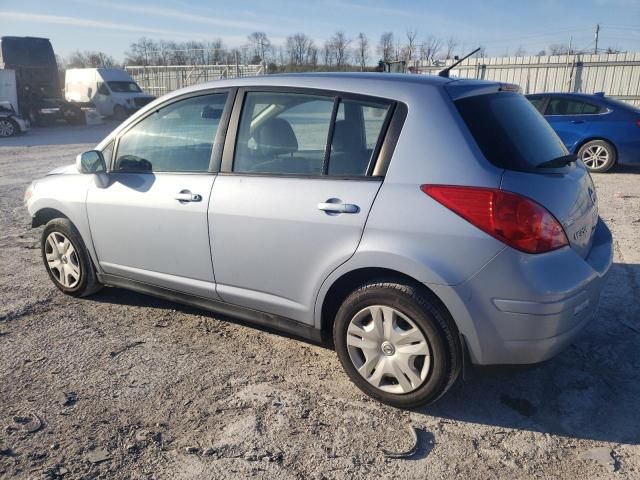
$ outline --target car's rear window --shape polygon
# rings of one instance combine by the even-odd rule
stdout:
[[[568,154],[564,145],[544,118],[526,98],[520,94],[512,92],[498,92],[494,93],[465,97],[455,101],[456,106],[467,126],[486,158],[495,165],[504,169],[530,171],[542,163]]]

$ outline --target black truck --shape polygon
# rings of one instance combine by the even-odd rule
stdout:
[[[56,59],[50,40],[45,38],[5,36],[0,38],[0,68],[15,70],[19,113],[30,120],[31,124],[41,126],[47,126],[63,120],[71,124],[81,124],[85,122],[84,113],[79,106],[65,100],[62,92]]]

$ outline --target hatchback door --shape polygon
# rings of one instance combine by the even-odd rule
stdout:
[[[316,293],[323,280],[354,253],[360,240],[368,214],[383,178],[371,174],[393,106],[391,102],[380,100],[338,98],[333,94],[278,91],[251,91],[239,93],[230,124],[238,123],[237,138],[227,137],[222,170],[213,189],[209,219],[218,294],[225,301],[304,322],[311,322]]]
[[[570,244],[581,256],[586,257],[591,249],[592,235],[598,220],[598,211],[595,189],[590,176],[582,162],[570,163],[563,161],[568,153],[547,122],[525,98],[517,93],[503,92],[486,93],[456,98],[455,88],[451,90],[458,109],[487,160],[504,170],[501,189],[523,195],[542,205],[562,224]]]
[[[101,268],[106,273],[204,297],[217,298],[211,256],[207,216],[210,194],[215,178],[211,170],[212,158],[222,153],[220,148],[214,149],[216,138],[221,141],[219,125],[229,92],[220,92],[186,98],[157,109],[120,136],[106,184],[92,184],[87,197],[87,208],[93,241]]]

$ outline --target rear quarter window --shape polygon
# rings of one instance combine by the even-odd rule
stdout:
[[[564,145],[544,118],[523,95],[513,92],[498,92],[461,98],[455,101],[455,105],[483,154],[491,163],[498,167],[513,170],[530,171],[543,163],[568,154]]]

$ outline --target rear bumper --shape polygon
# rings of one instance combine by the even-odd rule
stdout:
[[[594,236],[593,246],[587,258],[580,257],[575,251],[568,247],[542,255],[530,255],[506,248],[473,277],[459,286],[450,287],[429,285],[448,307],[468,345],[472,362],[479,365],[502,364],[527,364],[541,362],[553,356],[570,344],[595,314],[606,275],[612,263],[613,250],[611,233],[603,221],[599,220]]]

